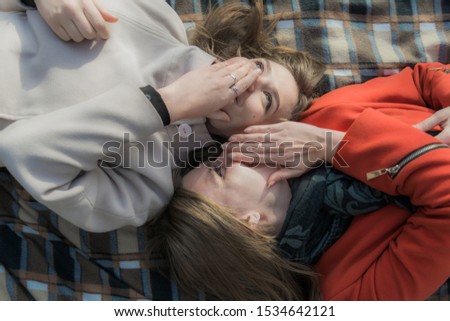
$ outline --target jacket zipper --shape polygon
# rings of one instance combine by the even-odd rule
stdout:
[[[439,71],[443,71],[445,73],[450,73],[450,68],[448,68],[444,66],[444,67],[429,68],[429,70]]]
[[[448,148],[448,145],[441,143],[431,143],[433,144],[426,145],[422,147],[415,150],[406,156],[395,165],[391,167],[387,168],[380,169],[368,172],[366,175],[366,179],[369,181],[386,174],[388,174],[393,180],[403,168],[412,161],[426,153],[433,150],[441,148]]]

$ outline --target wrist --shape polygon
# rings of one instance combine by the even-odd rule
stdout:
[[[162,121],[164,126],[169,125],[171,122],[171,116],[168,111],[168,109],[163,98],[161,96],[159,92],[152,87],[153,86],[148,85],[148,86],[140,88],[143,93],[152,104],[155,109],[158,113]]]
[[[177,105],[177,103],[175,97],[175,93],[171,90],[170,86],[168,87],[161,88],[157,90],[162,100],[165,103],[166,109],[170,117],[171,122],[175,122],[182,119],[187,118],[189,118],[184,116],[180,104]]]

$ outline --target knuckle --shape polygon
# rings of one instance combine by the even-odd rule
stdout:
[[[91,40],[95,39],[96,38],[96,34],[94,32],[90,32],[86,34],[85,37],[86,39]]]
[[[69,37],[65,35],[59,35],[59,36],[63,41],[67,42],[71,40],[70,37]]]
[[[99,31],[106,31],[106,27],[103,21],[99,19],[94,19],[92,23],[95,29]]]
[[[77,7],[74,2],[64,2],[61,6],[62,11],[67,13],[71,15],[77,13]]]

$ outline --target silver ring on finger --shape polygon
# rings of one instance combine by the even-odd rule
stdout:
[[[236,85],[237,79],[237,77],[233,74],[228,75],[233,79],[233,85]]]
[[[233,84],[235,85],[233,85],[229,88],[235,93],[236,97],[239,96],[239,87],[238,89],[237,85]]]

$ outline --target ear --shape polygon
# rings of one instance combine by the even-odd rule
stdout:
[[[246,213],[243,218],[244,222],[251,228],[253,229],[257,227],[261,218],[261,216],[259,212],[255,211],[250,211]]]

